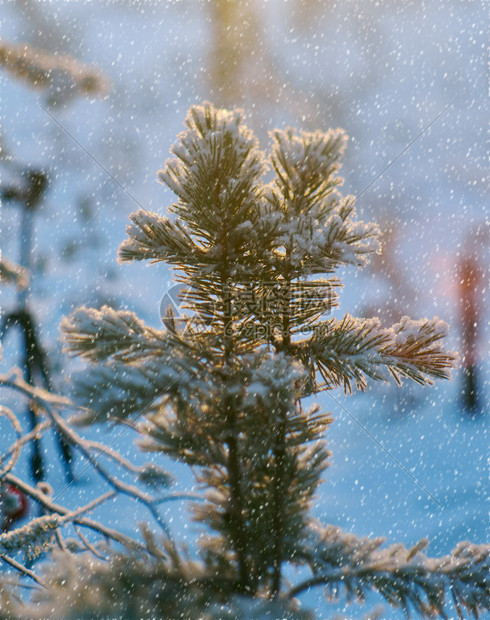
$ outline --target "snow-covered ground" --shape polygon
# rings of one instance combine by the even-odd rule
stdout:
[[[456,262],[463,252],[473,254],[485,271],[489,264],[489,232],[484,227],[488,190],[485,166],[485,120],[488,116],[485,53],[488,18],[483,3],[477,1],[408,3],[251,1],[240,3],[243,13],[217,16],[212,2],[185,0],[178,2],[5,2],[0,8],[3,38],[70,54],[101,69],[113,85],[103,99],[74,101],[49,109],[64,130],[43,110],[44,96],[0,72],[2,141],[20,163],[48,168],[53,184],[36,222],[36,260],[31,297],[44,342],[58,361],[57,331],[60,319],[78,305],[115,304],[133,309],[148,323],[158,326],[160,300],[172,277],[166,266],[118,266],[114,259],[130,213],[139,206],[163,212],[174,197],[155,181],[190,105],[205,100],[243,106],[265,149],[268,129],[289,124],[308,129],[342,126],[351,137],[344,166],[345,190],[357,194],[360,218],[377,220],[382,229],[391,229],[398,240],[385,262],[398,265],[397,280],[387,278],[385,267],[357,274],[346,270],[340,312],[363,313],[375,308],[388,321],[387,300],[398,297],[404,312],[415,317],[437,315],[451,324],[449,349],[459,350]],[[382,536],[410,545],[428,535],[431,555],[447,554],[460,539],[483,543],[488,537],[488,438],[485,414],[471,420],[461,411],[458,372],[452,382],[425,389],[376,387],[364,395],[323,394],[321,405],[335,416],[328,438],[333,457],[314,510],[317,517],[360,535]],[[12,259],[18,259],[18,218],[13,208],[3,205],[0,236],[2,251]],[[226,57],[216,25],[218,16],[238,33],[254,31],[256,40],[240,42],[238,59]],[[146,514],[128,503],[115,513],[111,504],[99,509],[100,519],[113,520],[128,534]],[[60,501],[79,503],[94,493],[93,477],[87,470],[80,483],[67,489]],[[196,525],[187,523],[183,505],[170,504],[168,516],[175,533],[193,538]],[[7,339],[2,371],[16,362],[17,339]],[[306,596],[323,618],[334,614],[317,593]],[[481,343],[488,342],[488,305],[482,292]],[[134,454],[132,431],[125,431],[116,442],[123,452]],[[193,478],[181,468],[174,466],[179,488],[188,488]],[[480,377],[488,376],[488,347],[481,344]],[[2,288],[2,309],[9,310],[14,302],[13,294]],[[63,483],[53,460],[52,485],[61,490]],[[70,375],[56,377],[59,390],[69,387]],[[487,413],[489,389],[486,381],[482,408]],[[363,611],[349,607],[349,617],[362,617]],[[398,617],[385,605],[384,618]],[[233,81],[232,62],[241,78]],[[11,179],[2,167],[2,183]],[[217,81],[218,67],[223,69],[222,82]]]

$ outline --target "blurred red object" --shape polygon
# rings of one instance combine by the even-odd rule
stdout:
[[[462,390],[462,399],[465,410],[475,412],[479,410],[479,383],[477,373],[479,335],[480,288],[483,278],[477,259],[470,255],[463,255],[458,266],[460,320],[461,322],[463,383]]]
[[[2,519],[1,531],[5,532],[9,531],[14,523],[22,518],[27,514],[29,506],[27,498],[24,493],[12,485],[10,484],[3,484],[0,489],[0,512]]]

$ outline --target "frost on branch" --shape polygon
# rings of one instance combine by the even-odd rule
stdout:
[[[203,620],[234,620],[238,618],[283,618],[287,620],[313,620],[311,612],[301,610],[297,600],[282,597],[271,601],[266,595],[254,597],[243,594],[234,594],[236,576],[230,566],[222,574],[216,566],[207,566],[201,561],[193,561],[182,557],[182,552],[169,545],[161,546],[146,532],[148,546],[153,554],[143,553],[127,555],[111,553],[105,562],[88,554],[74,555],[58,552],[53,553],[53,561],[44,570],[42,576],[45,588],[35,593],[29,605],[12,604],[10,620],[44,619],[48,617],[57,620],[79,620],[83,618],[138,618],[142,620],[151,620],[155,618],[199,618]]]
[[[189,110],[185,122],[187,129],[178,136],[178,143],[171,149],[176,158],[168,160],[164,169],[158,173],[160,181],[168,186],[188,208],[200,212],[210,197],[217,197],[216,209],[220,209],[219,200],[223,195],[230,203],[235,203],[235,210],[242,208],[242,202],[250,200],[250,193],[254,193],[253,186],[265,171],[265,164],[262,153],[258,150],[258,143],[252,132],[243,124],[243,113],[239,111],[216,110],[211,104],[205,103],[200,106],[194,106]],[[176,213],[180,213],[180,207],[175,206]],[[207,217],[212,218],[213,214],[209,213]]]
[[[74,420],[81,424],[106,421],[111,418],[123,419],[147,409],[153,404],[158,405],[160,398],[166,395],[178,393],[191,395],[193,388],[198,389],[200,383],[191,369],[186,369],[177,363],[167,365],[150,360],[131,365],[118,362],[106,365],[96,365],[77,375],[74,390],[74,399],[88,410],[74,416]]]
[[[118,253],[119,262],[128,262],[136,260],[150,260],[151,262],[166,261],[177,264],[183,260],[194,260],[198,259],[206,261],[207,256],[205,251],[194,244],[192,238],[181,223],[173,223],[167,218],[140,209],[129,217],[133,223],[125,228],[129,238],[120,245]]]
[[[11,454],[10,459],[0,472],[0,492],[2,496],[13,491],[31,505],[39,505],[46,515],[34,518],[24,526],[0,534],[0,562],[10,567],[44,587],[37,571],[31,570],[31,565],[51,552],[56,545],[61,549],[76,553],[87,550],[95,557],[100,558],[100,540],[94,542],[93,535],[103,536],[106,543],[113,541],[132,551],[144,550],[142,543],[87,516],[92,511],[101,504],[116,497],[119,492],[146,506],[153,519],[165,533],[168,527],[157,510],[163,502],[184,498],[185,494],[173,495],[167,491],[172,478],[160,467],[154,464],[136,466],[117,452],[114,448],[81,436],[60,416],[58,409],[79,409],[66,398],[56,396],[38,388],[34,388],[25,382],[17,370],[9,374],[0,376],[0,386],[24,397],[30,405],[36,408],[40,418],[39,422],[31,432],[25,434],[13,413],[3,407],[1,413],[10,417],[18,438],[11,446],[3,446],[0,462],[4,463]],[[16,474],[15,469],[23,448],[35,438],[39,437],[54,428],[86,461],[100,477],[100,481],[112,488],[83,506],[67,507],[56,502],[62,493],[54,494],[49,484],[43,483],[34,487]],[[8,606],[15,597],[7,599],[7,593],[3,593],[1,612],[9,608],[9,618],[30,618],[38,617],[35,612],[27,613],[23,605],[15,607],[16,613]],[[160,491],[154,496],[118,477],[120,471],[126,479],[129,473],[135,480]],[[77,539],[64,539],[65,528],[75,529]],[[22,554],[29,566],[22,565],[18,559]],[[91,534],[90,543],[82,531],[88,529]],[[5,500],[0,509],[10,508]],[[106,460],[112,461],[111,468],[106,467]]]
[[[193,560],[169,543],[159,544],[148,530],[144,530],[147,551],[132,554],[110,553],[105,562],[89,554],[74,555],[57,551],[42,573],[44,589],[35,593],[30,604],[21,607],[16,604],[12,619],[53,617],[62,620],[103,617],[143,618],[168,617],[196,617],[214,620],[229,618],[272,616],[297,620],[313,619],[315,614],[299,608],[296,597],[305,591],[321,586],[329,600],[336,600],[345,593],[348,601],[362,602],[370,591],[378,591],[389,604],[400,609],[409,617],[413,614],[422,618],[438,616],[447,618],[447,605],[452,602],[459,618],[467,616],[479,617],[479,612],[489,609],[488,600],[489,546],[460,542],[450,555],[439,559],[428,558],[421,550],[428,544],[424,539],[410,549],[398,544],[383,548],[383,539],[359,538],[333,526],[324,527],[312,522],[295,558],[295,564],[305,564],[311,569],[312,577],[289,589],[275,599],[270,599],[265,591],[254,596],[236,593],[237,576],[231,563],[218,565],[201,560]]]
[[[312,209],[307,213],[301,212],[297,215],[289,217],[287,222],[283,223],[281,229],[282,234],[278,238],[281,247],[291,246],[292,250],[289,259],[292,267],[299,272],[304,271],[311,274],[330,273],[343,264],[361,267],[367,264],[370,254],[379,252],[378,229],[374,224],[354,220],[355,212],[353,195],[342,199],[334,192],[331,198],[327,209]]]
[[[139,412],[153,403],[158,397],[179,391],[183,394],[192,392],[191,384],[200,385],[191,366],[177,349],[175,343],[169,344],[166,338],[166,332],[148,327],[131,312],[114,310],[106,306],[100,310],[81,308],[62,321],[61,328],[65,345],[64,350],[88,360],[94,364],[87,371],[79,374],[75,383],[74,395],[78,402],[89,409],[77,417],[79,424],[105,420],[111,417],[122,419]]]
[[[53,554],[53,561],[46,568],[42,576],[47,588],[36,593],[28,609],[30,618],[53,618],[61,620],[78,620],[82,618],[139,618],[146,620],[157,618],[190,618],[195,617],[217,619],[221,617],[218,613],[207,615],[207,611],[215,602],[226,598],[233,589],[233,572],[221,575],[214,569],[205,567],[203,563],[182,558],[181,552],[169,544],[162,546],[156,543],[147,532],[152,553],[110,554],[106,562],[87,554],[75,556],[60,552]]]
[[[112,359],[117,361],[134,362],[147,357],[161,357],[170,354],[165,344],[164,332],[147,327],[134,313],[126,311],[117,311],[107,306],[103,306],[100,310],[85,308],[79,308],[68,317],[63,318],[60,325],[64,346],[64,352],[79,356],[91,362],[98,362]]]
[[[264,237],[273,238],[275,225],[260,218],[262,187],[260,180],[267,167],[263,153],[258,150],[256,138],[243,122],[243,115],[238,111],[217,110],[209,104],[191,107],[186,119],[187,130],[179,135],[179,140],[172,150],[175,157],[166,161],[164,170],[159,171],[159,179],[174,191],[180,199],[168,209],[177,216],[174,220],[141,210],[131,215],[132,224],[127,228],[128,239],[120,245],[119,258],[120,262],[147,259],[153,261],[164,260],[195,276],[219,272],[226,260],[230,272],[247,274],[257,268],[257,259],[265,249],[262,242]],[[259,244],[259,232],[262,236]]]
[[[33,520],[27,525],[4,534],[0,534],[0,554],[9,554],[21,550],[28,550],[29,556],[34,557],[38,554],[37,550],[50,543],[53,537],[54,530],[60,526],[62,522],[57,515],[51,515],[40,517]]]
[[[308,367],[316,366],[324,381],[327,388],[342,386],[348,392],[352,392],[353,386],[361,390],[366,388],[366,377],[378,380],[387,380],[391,375],[399,385],[402,378],[409,378],[421,384],[433,385],[433,378],[449,378],[451,369],[454,365],[455,354],[445,351],[440,341],[447,335],[447,324],[436,317],[432,320],[424,319],[415,321],[405,317],[390,329],[381,327],[379,319],[360,319],[347,315],[342,320],[332,319],[318,324],[311,339],[297,344],[297,354]]]
[[[277,183],[286,199],[295,195],[302,196],[305,200],[313,194],[324,195],[331,187],[341,184],[343,180],[335,175],[341,166],[340,159],[345,149],[347,141],[347,135],[341,128],[331,129],[326,132],[299,132],[289,127],[286,131],[276,130],[270,133],[273,139],[272,165],[277,175]]]
[[[393,606],[402,608],[405,613],[414,611],[422,617],[430,617],[436,614],[446,618],[447,597],[451,597],[459,617],[463,619],[465,610],[477,618],[479,610],[489,609],[488,578],[490,567],[490,545],[477,545],[467,542],[460,542],[448,557],[429,558],[420,551],[429,543],[424,539],[409,550],[400,543],[381,549],[384,539],[359,538],[352,534],[346,534],[339,527],[321,525],[313,523],[309,535],[299,552],[302,561],[309,565],[313,574],[312,578],[291,589],[291,595],[295,597],[300,592],[315,586],[324,586],[328,598],[337,599],[345,590],[348,600],[364,600],[368,590],[376,590]]]
[[[289,249],[288,262],[294,270],[310,273],[329,273],[342,264],[365,265],[370,254],[379,250],[378,229],[374,224],[354,220],[355,210],[353,196],[342,197],[335,187],[342,184],[342,179],[336,175],[347,138],[341,129],[312,133],[289,130],[272,132],[274,140],[271,161],[277,177],[264,194],[270,204],[283,215],[279,246]]]

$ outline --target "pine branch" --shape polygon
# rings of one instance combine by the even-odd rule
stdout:
[[[335,192],[326,201],[307,207],[303,205],[291,213],[282,211],[283,219],[275,239],[276,253],[279,260],[279,269],[283,255],[280,248],[289,245],[293,248],[290,263],[293,269],[293,277],[299,277],[314,274],[329,274],[342,265],[353,265],[361,268],[366,265],[371,254],[379,252],[379,229],[373,223],[354,220],[355,212],[353,196],[342,197]],[[282,200],[272,192],[266,196],[274,205],[279,210]]]
[[[445,618],[446,595],[451,592],[459,618],[463,618],[463,608],[478,618],[478,612],[490,609],[488,593],[488,577],[490,566],[490,545],[475,545],[468,542],[459,543],[449,556],[438,559],[428,558],[420,551],[428,544],[426,540],[421,541],[410,550],[398,543],[382,550],[383,539],[358,538],[352,534],[346,534],[338,527],[313,525],[309,537],[299,551],[300,562],[308,564],[313,573],[313,577],[291,589],[288,596],[293,597],[315,586],[324,586],[328,596],[336,600],[344,589],[348,597],[363,600],[369,590],[376,590],[393,606],[402,608],[409,615],[411,608],[422,617],[430,617],[436,613]]]
[[[295,347],[295,354],[308,369],[313,366],[318,370],[327,388],[343,386],[346,392],[352,392],[353,386],[362,390],[366,388],[366,377],[385,381],[392,375],[399,385],[403,377],[411,379],[421,384],[433,384],[433,378],[449,378],[450,369],[454,366],[455,355],[444,350],[439,342],[447,334],[447,325],[438,319],[413,321],[407,317],[390,329],[382,328],[378,319],[359,319],[346,315],[342,320],[332,319],[318,324],[311,339],[298,343]]]
[[[129,618],[144,617],[179,618],[203,617],[214,602],[226,598],[236,585],[230,572],[219,574],[201,563],[187,559],[180,550],[153,542],[150,549],[144,547],[142,552],[129,554],[111,553],[106,561],[101,561],[86,553],[75,555],[59,552],[53,554],[52,560],[44,569],[42,577],[45,588],[37,594],[35,602],[24,606],[23,611],[30,616],[48,617],[60,620],[70,617],[122,617]]]
[[[286,201],[310,199],[313,195],[316,200],[323,198],[330,188],[341,183],[341,179],[334,177],[340,166],[340,158],[346,146],[347,137],[344,131],[340,129],[330,129],[327,133],[297,131],[290,128],[285,131],[276,130],[272,132],[273,142],[272,165],[277,176],[277,184]]]
[[[266,170],[262,154],[257,147],[257,140],[243,122],[243,114],[239,111],[217,110],[207,102],[202,105],[191,107],[185,121],[187,130],[179,135],[179,140],[172,150],[176,158],[167,161],[164,169],[159,172],[159,180],[167,185],[179,196],[180,202],[172,208],[197,234],[201,231],[219,236],[220,228],[220,218],[224,216],[223,207],[226,203],[232,207],[226,215],[232,224],[238,224],[236,217],[242,219],[243,214],[251,209],[251,202],[256,192],[254,186]],[[214,205],[215,213],[208,208],[213,199],[217,199]]]
[[[314,408],[304,411],[295,405],[297,397],[296,384],[303,376],[299,369],[293,367],[284,354],[273,357],[256,354],[244,357],[235,374],[236,380],[223,387],[232,398],[231,405],[237,413],[237,434],[240,439],[238,447],[242,471],[242,507],[246,539],[255,542],[247,544],[248,565],[250,569],[249,583],[251,588],[266,587],[273,589],[272,566],[280,567],[296,553],[290,539],[300,535],[306,524],[305,515],[318,485],[329,454],[322,439],[325,430],[331,420]],[[197,521],[206,523],[214,530],[222,534],[225,540],[230,537],[230,493],[226,458],[220,458],[210,452],[206,467],[197,480],[211,490],[206,494],[207,502],[193,507],[194,516]],[[220,427],[206,431],[210,438],[219,437]],[[283,430],[280,454],[277,449],[278,431]],[[201,428],[201,424],[191,423],[191,428]],[[219,546],[219,539],[213,538],[213,545]],[[275,581],[282,571],[276,568]],[[270,528],[264,528],[264,523],[270,523]]]
[[[148,260],[152,262],[165,261],[176,265],[186,264],[203,265],[212,264],[213,260],[211,255],[206,252],[206,248],[196,244],[184,226],[179,222],[173,223],[167,218],[141,209],[129,216],[133,223],[126,228],[129,238],[122,243],[118,252],[119,262],[130,262],[136,260]]]
[[[165,340],[166,332],[148,327],[131,312],[127,311],[117,311],[107,306],[103,306],[100,310],[85,308],[79,308],[69,316],[62,319],[60,326],[64,343],[63,351],[75,356],[79,356],[91,362],[114,360],[126,362],[135,362],[143,358],[169,356],[169,348]]]
[[[352,265],[360,267],[366,266],[371,254],[380,252],[379,236],[380,232],[377,226],[371,222],[355,221],[354,196],[348,196],[341,199],[334,210],[329,210],[328,218],[320,223],[319,227],[314,231],[306,249],[298,248],[303,255],[306,265],[315,273],[327,273],[341,265]]]
[[[188,362],[177,357],[170,361],[168,366],[154,359],[136,364],[128,365],[118,362],[108,365],[95,365],[76,377],[74,389],[74,399],[83,406],[82,412],[73,417],[76,423],[82,425],[110,420],[124,420],[132,415],[155,411],[169,398],[189,398],[193,405],[204,391],[209,378],[207,372],[198,373],[192,366],[192,360]]]
[[[282,214],[282,235],[276,247],[290,247],[290,253],[286,268],[293,267],[295,277],[309,274],[330,273],[341,264],[366,265],[368,255],[379,250],[378,237],[380,233],[374,224],[354,221],[355,209],[355,196],[343,197],[334,188],[343,182],[336,174],[340,166],[340,159],[346,144],[346,134],[340,129],[313,133],[301,132],[289,129],[285,131],[275,131],[271,161],[276,174],[276,181],[266,189],[265,196],[275,212]]]
[[[391,328],[396,335],[395,340],[386,354],[394,357],[396,361],[392,366],[387,363],[387,365],[399,384],[401,377],[408,377],[419,383],[434,384],[429,377],[449,379],[450,371],[454,366],[456,355],[449,352],[445,352],[439,341],[448,335],[448,325],[436,317],[432,320],[424,319],[416,321],[404,316],[400,321]]]

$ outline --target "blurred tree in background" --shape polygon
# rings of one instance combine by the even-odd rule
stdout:
[[[0,268],[5,277],[1,279],[17,284],[17,302],[9,313],[3,304],[0,319],[0,338],[3,342],[12,326],[20,330],[23,342],[19,361],[25,381],[32,386],[40,386],[48,390],[54,389],[49,360],[40,339],[39,328],[29,300],[30,285],[29,280],[34,262],[32,251],[35,246],[35,219],[42,207],[49,187],[49,175],[45,170],[32,168],[29,162],[22,164],[5,147],[5,135],[2,139],[0,164],[12,177],[12,181],[7,183],[3,174],[0,195],[3,208],[11,210],[16,208],[21,212],[17,234],[19,242],[18,264],[12,262],[6,257],[0,254]],[[68,56],[51,54],[27,44],[15,44],[2,40],[0,44],[0,69],[4,69],[16,79],[26,82],[31,88],[42,90],[47,106],[54,107],[67,103],[76,96],[95,96],[104,92],[106,85],[99,73]],[[32,442],[33,448],[30,467],[32,479],[37,482],[46,479],[45,458],[39,439],[35,436]],[[64,437],[58,433],[58,442],[66,478],[70,483],[73,479],[71,450]],[[29,427],[32,432],[39,422],[35,406],[28,408]]]

